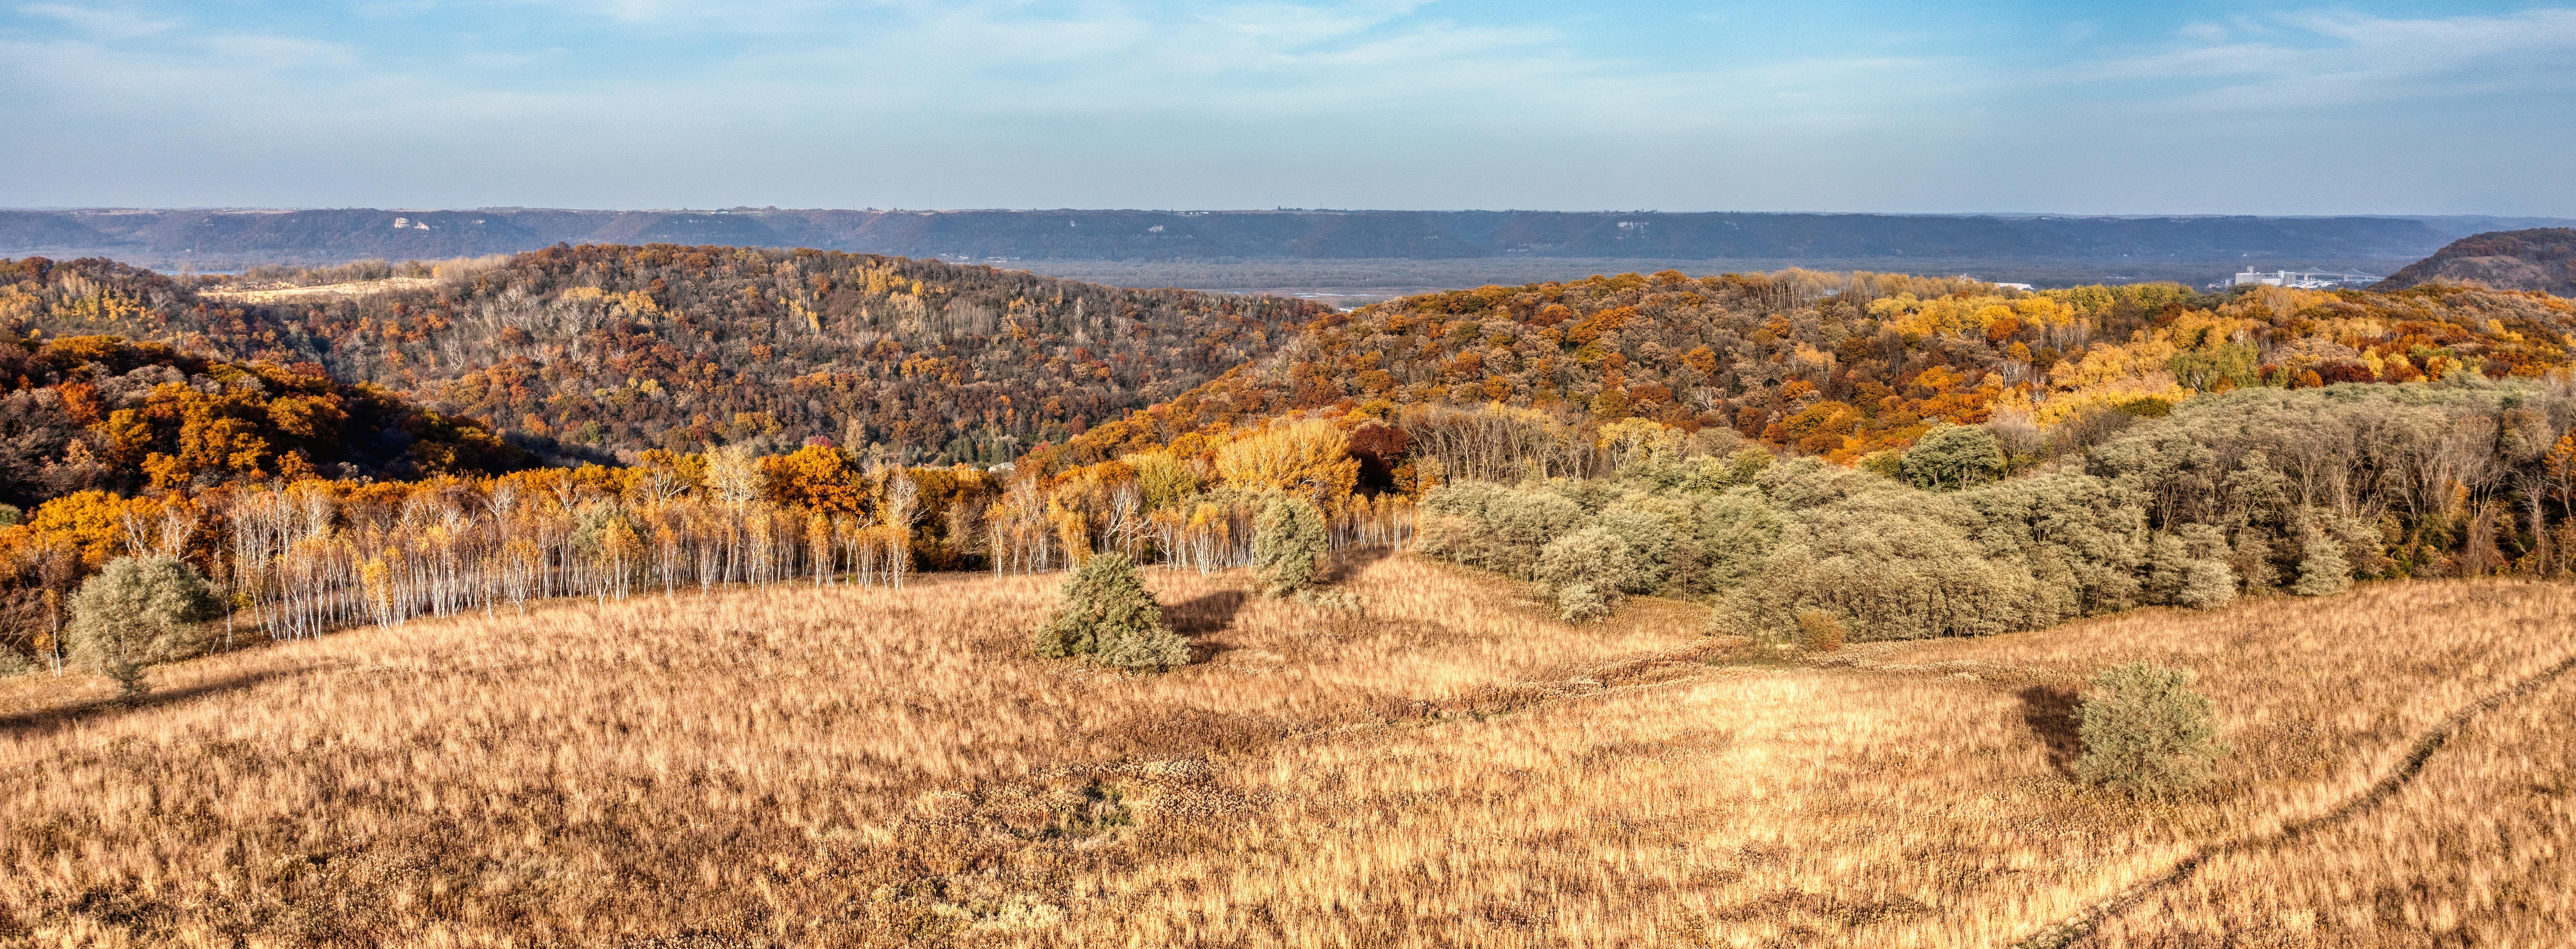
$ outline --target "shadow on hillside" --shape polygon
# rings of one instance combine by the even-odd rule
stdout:
[[[1392,556],[1393,552],[1390,548],[1381,546],[1367,546],[1347,549],[1333,556],[1330,565],[1317,579],[1319,583],[1330,584],[1341,583],[1353,577],[1366,568]]]
[[[2037,685],[2022,690],[2018,696],[2022,702],[2024,723],[2045,743],[2051,765],[2071,778],[2081,751],[2080,722],[2080,697],[2076,690],[2062,686]]]
[[[157,690],[135,699],[111,698],[0,716],[0,737],[31,737],[63,728],[94,715],[117,715],[174,704],[252,687],[265,682],[298,674],[306,670],[278,670],[237,676],[179,688]]]
[[[1186,636],[1197,637],[1222,631],[1231,625],[1236,615],[1251,598],[1250,594],[1241,590],[1221,590],[1177,603],[1166,609],[1166,618],[1176,632]]]

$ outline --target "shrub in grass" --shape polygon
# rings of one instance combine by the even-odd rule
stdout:
[[[1166,668],[1188,663],[1188,639],[1168,628],[1159,605],[1143,585],[1137,568],[1125,555],[1113,552],[1094,555],[1066,581],[1058,610],[1033,638],[1035,654],[1047,658],[1079,658],[1104,665],[1131,668]]]
[[[1543,549],[1537,572],[1539,580],[1553,590],[1562,618],[1574,622],[1598,621],[1607,617],[1617,605],[1622,589],[1630,583],[1637,571],[1635,559],[1627,542],[1603,527],[1587,527],[1551,541]]]
[[[202,575],[178,559],[124,557],[111,562],[100,574],[89,579],[71,599],[72,618],[65,631],[72,656],[79,665],[115,680],[130,697],[149,691],[142,679],[145,666],[185,658],[205,649],[202,623],[219,615],[219,607]]]
[[[1256,517],[1253,562],[1254,572],[1270,596],[1285,596],[1313,582],[1319,560],[1328,552],[1329,539],[1321,513],[1311,501],[1279,494],[1271,498]]]
[[[1814,609],[1800,610],[1797,616],[1801,647],[1814,652],[1834,652],[1843,647],[1846,640],[1846,630],[1839,618],[1829,611]]]
[[[2111,786],[2141,798],[2165,798],[2187,790],[2206,780],[2210,760],[2225,749],[2215,743],[2210,701],[2191,688],[2196,678],[2191,671],[2138,662],[2102,671],[2082,705],[2081,736],[2084,748],[2077,775],[2084,782]]]

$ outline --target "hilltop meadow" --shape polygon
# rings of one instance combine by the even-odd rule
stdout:
[[[1157,676],[1030,658],[1025,642],[1054,599],[1050,578],[943,575],[898,589],[795,585],[549,603],[344,633],[164,667],[156,694],[129,706],[92,678],[0,680],[0,945],[1480,945],[1952,946],[2081,944],[2540,945],[2576,924],[2568,859],[2571,803],[2576,592],[2561,584],[2506,580],[2381,583],[2328,599],[2265,597],[2202,613],[2154,608],[2030,633],[1795,653],[1705,634],[1699,607],[1637,597],[1605,624],[1564,624],[1531,588],[1408,555],[1363,550],[1340,558],[1324,606],[1252,596],[1240,572],[1148,571],[1195,661]],[[2197,670],[2230,750],[2201,794],[2149,804],[2075,782],[2073,703],[2095,670],[2140,659]]]

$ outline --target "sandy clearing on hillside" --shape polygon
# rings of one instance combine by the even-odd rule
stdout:
[[[220,290],[204,291],[200,295],[205,297],[253,303],[271,303],[331,297],[359,297],[391,292],[427,289],[435,284],[435,278],[400,277],[381,280],[352,282],[305,287],[259,290]]]

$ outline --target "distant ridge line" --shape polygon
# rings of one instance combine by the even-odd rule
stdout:
[[[2500,218],[2274,217],[2231,215],[2118,216],[1819,212],[1502,211],[1013,209],[983,210],[725,208],[638,211],[489,207],[472,209],[92,209],[0,210],[0,256],[109,256],[163,267],[447,258],[524,251],[562,243],[658,243],[810,248],[989,263],[1028,261],[1226,262],[1252,260],[1659,259],[2085,261],[2333,259],[2412,261]]]

